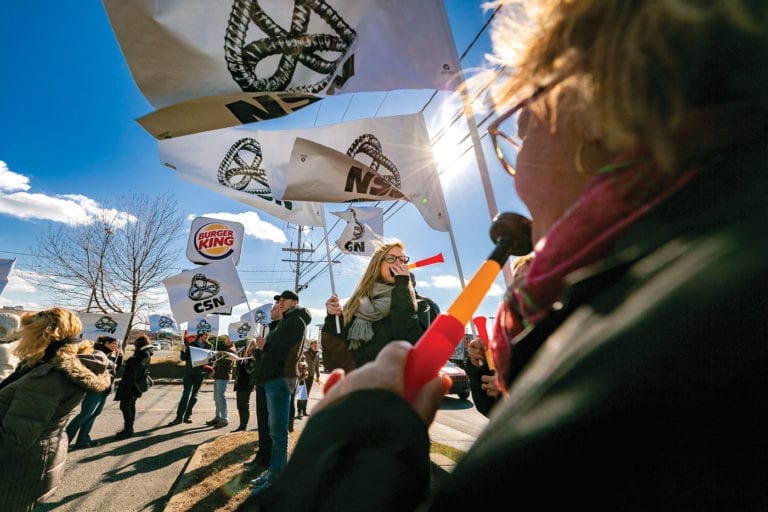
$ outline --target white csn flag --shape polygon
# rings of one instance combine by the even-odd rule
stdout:
[[[261,131],[258,136],[262,146],[270,147],[270,155],[284,155],[282,147],[295,141],[291,150],[286,175],[287,181],[284,186],[275,176],[273,187],[278,197],[284,200],[304,200],[310,197],[317,201],[344,202],[355,200],[396,200],[401,192],[414,204],[430,227],[438,231],[449,231],[447,211],[427,130],[422,113],[406,115],[363,119],[324,127],[276,132]],[[286,165],[284,161],[273,162],[266,163],[275,169]]]
[[[128,324],[131,317],[131,313],[89,313],[80,312],[76,313],[82,324],[82,339],[95,340],[100,336],[105,335],[113,337],[118,340],[124,340],[128,330]]]
[[[271,311],[273,307],[273,303],[267,303],[256,308],[241,315],[240,320],[243,321],[248,321],[257,324],[268,325],[271,321]]]
[[[0,259],[0,293],[1,295],[9,281],[9,274],[13,271],[15,264],[16,258],[12,259]]]
[[[164,313],[153,313],[148,316],[149,320],[150,332],[154,333],[161,332],[172,332],[179,333],[179,327],[176,321],[173,317],[172,313],[166,312]]]
[[[280,0],[235,0],[228,2],[212,2],[208,0],[102,0],[112,27],[136,83],[147,99],[158,111],[138,121],[157,138],[165,138],[279,117],[315,101],[318,96],[367,91],[384,91],[402,89],[430,89],[455,90],[460,82],[460,66],[443,0],[321,0],[311,3]]]
[[[175,170],[178,177],[246,204],[284,221],[303,226],[323,226],[325,222],[323,205],[313,202],[283,201],[276,199],[272,187],[273,176],[264,159],[265,154],[273,151],[262,146],[254,136],[257,131],[230,128],[159,141],[160,158],[164,165]],[[290,149],[286,149],[285,161],[289,157]]]
[[[220,320],[220,316],[216,315],[206,315],[204,316],[198,316],[193,318],[187,322],[187,332],[191,335],[196,335],[206,333],[214,335],[218,334]]]
[[[372,256],[379,244],[383,242],[383,208],[375,207],[352,207],[346,212],[330,212],[348,222],[340,237],[335,243],[340,250],[347,254],[363,256]]]
[[[248,340],[256,334],[257,324],[246,320],[245,321],[241,320],[241,321],[230,323],[228,327],[228,333],[230,340],[236,343],[239,341]]]
[[[187,321],[203,313],[230,312],[233,307],[246,302],[246,296],[232,258],[223,260],[183,272],[165,279],[163,283],[168,293],[171,309],[177,321]]]

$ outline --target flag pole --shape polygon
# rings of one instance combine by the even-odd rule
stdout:
[[[330,284],[333,295],[336,295],[335,285],[334,281],[332,264],[332,260],[330,252],[330,248],[327,229],[327,223],[325,217],[325,210],[323,207],[323,227],[328,267]],[[336,326],[337,334],[341,334],[340,320],[338,315],[334,315],[335,317]]]
[[[468,92],[466,87],[460,87],[460,93],[464,112],[468,126],[478,166],[481,182],[482,183],[489,212],[492,221],[497,217],[498,210],[491,184],[486,161],[482,149],[482,145]],[[505,283],[508,286],[512,280],[511,264],[507,260],[502,266]],[[461,82],[464,83],[464,78],[463,69],[460,69]]]

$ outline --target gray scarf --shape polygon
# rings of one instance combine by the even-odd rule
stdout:
[[[375,283],[372,292],[372,300],[366,296],[361,301],[360,305],[355,313],[354,318],[348,333],[349,347],[352,350],[357,349],[364,344],[369,342],[374,336],[374,332],[371,324],[388,316],[390,312],[391,302],[391,296],[394,286],[387,283]]]

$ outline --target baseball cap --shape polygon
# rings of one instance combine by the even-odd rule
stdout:
[[[299,299],[298,295],[293,292],[289,290],[285,290],[276,298],[281,299],[286,299],[293,300],[298,302],[300,300]]]

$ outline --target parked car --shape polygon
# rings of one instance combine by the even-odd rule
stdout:
[[[470,396],[469,379],[467,373],[458,365],[451,361],[447,361],[440,371],[441,374],[449,376],[453,382],[451,387],[445,394],[456,394],[460,399],[465,400]]]
[[[170,350],[172,347],[171,343],[167,341],[160,341],[159,344],[160,349],[166,350]]]
[[[153,351],[157,351],[161,349],[160,343],[157,341],[152,341],[152,343]]]

